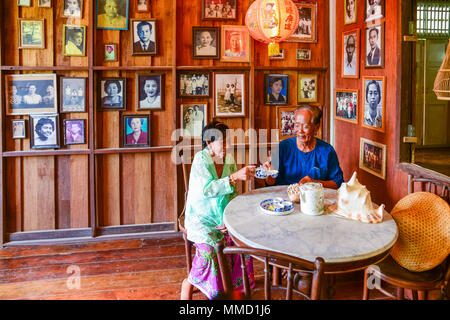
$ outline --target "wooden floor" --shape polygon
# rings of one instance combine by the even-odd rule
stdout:
[[[179,299],[182,280],[186,277],[184,242],[181,236],[165,236],[158,239],[138,239],[118,240],[78,244],[23,246],[14,246],[0,249],[0,299],[42,299],[63,300],[78,299],[86,300],[105,299],[135,300],[146,299],[156,300]],[[335,299],[362,299],[362,273],[358,272],[337,277]],[[259,285],[263,273],[261,264],[255,263],[255,273]],[[199,291],[194,295],[194,299],[206,299]],[[370,297],[376,299],[385,298],[374,292]]]

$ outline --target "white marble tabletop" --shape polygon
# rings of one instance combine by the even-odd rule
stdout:
[[[339,263],[352,262],[373,257],[390,249],[396,241],[398,234],[397,226],[391,215],[384,210],[383,222],[376,224],[371,224],[348,219],[329,214],[318,216],[310,216],[300,213],[300,204],[295,204],[295,210],[293,214],[282,216],[274,216],[263,213],[259,208],[259,204],[262,200],[278,197],[288,200],[287,185],[258,189],[236,197],[229,203],[224,212],[224,223],[230,234],[248,246],[261,249],[270,250],[312,261],[317,257],[322,257],[327,263]],[[325,200],[325,206],[335,204],[337,195],[336,190],[324,189]]]

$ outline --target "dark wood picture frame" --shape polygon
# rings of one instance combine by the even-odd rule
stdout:
[[[137,110],[143,111],[144,110],[153,110],[158,111],[164,109],[165,95],[165,73],[147,73],[143,74],[139,73],[136,73],[136,102]],[[149,77],[155,79],[153,78],[159,77],[159,84],[158,82],[159,88],[159,107],[154,107],[148,106],[150,107],[141,106],[141,98],[145,92],[144,87],[142,83],[142,78],[146,78],[144,77]]]
[[[221,17],[217,17],[207,16],[206,14],[207,4],[206,6],[206,1],[208,1],[208,5],[212,0],[201,0],[202,5],[201,6],[201,11],[202,9],[201,15],[201,19],[204,20],[228,20],[235,20],[237,19],[237,15],[238,9],[237,11],[238,6],[237,2],[239,1],[237,0],[233,0],[234,2],[234,6],[232,6],[232,9],[234,9],[234,17],[224,17],[226,18]]]
[[[214,87],[213,85],[214,90],[213,99],[213,118],[235,118],[246,117],[248,105],[247,107],[248,99],[247,101],[248,96],[246,94],[248,90],[248,78],[247,80],[248,74],[245,72],[214,72],[213,75]],[[241,93],[241,105],[242,111],[237,113],[230,112],[230,113],[217,113],[218,103],[218,99],[219,97],[217,92],[218,88],[217,77],[226,75],[233,76],[233,75],[237,76],[242,77],[241,86],[242,84]]]
[[[30,122],[29,120],[30,126],[29,130],[30,134],[30,145],[31,149],[45,149],[60,148],[60,133],[59,118],[59,114],[47,114],[33,115],[33,114],[29,116]],[[35,121],[41,118],[54,118],[54,130],[56,143],[54,144],[42,145],[36,145],[35,128]]]
[[[221,46],[220,38],[221,34],[220,29],[219,27],[201,27],[195,26],[193,27],[192,28],[192,58],[195,59],[219,59],[220,53],[220,44]],[[197,52],[197,32],[204,32],[202,31],[207,31],[211,33],[212,30],[215,34],[215,39],[213,37],[213,41],[212,44],[215,40],[216,45],[216,53],[213,55],[198,55]]]
[[[127,79],[124,77],[103,77],[98,79],[97,93],[97,97],[98,101],[97,104],[100,110],[105,111],[127,110],[126,99],[126,85]],[[107,81],[122,81],[121,87],[122,99],[122,106],[118,107],[114,106],[110,107],[105,107],[103,102],[102,91],[103,93],[102,86],[102,82],[106,82]]]
[[[130,27],[131,54],[132,56],[143,55],[148,55],[153,56],[158,54],[159,45],[158,44],[158,32],[157,19],[130,19],[131,29]],[[154,44],[154,50],[150,51],[143,51],[138,43],[139,35],[137,40],[135,37],[135,23],[136,27],[141,22],[146,22],[150,23],[151,27],[151,33],[150,44],[153,42]],[[152,37],[154,40],[152,42]]]
[[[148,7],[144,10],[139,9],[139,0],[135,0],[135,9],[136,7],[135,11],[141,13],[150,12],[150,8],[151,8],[150,6],[151,0],[146,0],[147,6]]]
[[[383,69],[385,66],[385,24],[386,23],[382,22],[378,24],[372,24],[365,27],[365,46],[364,63],[366,69]],[[370,46],[369,42],[370,34],[371,30],[375,28],[377,31],[379,27],[378,37],[380,46],[379,47],[379,55],[380,63],[374,65],[368,63],[368,55],[370,51]]]
[[[289,96],[290,92],[289,87],[289,80],[290,78],[288,74],[264,74],[264,104],[267,105],[289,105]],[[271,90],[269,87],[270,78],[282,78],[283,86],[282,91],[281,89],[280,95],[282,95],[283,91],[285,91],[284,98],[285,101],[283,102],[269,101],[269,94]]]
[[[64,140],[64,145],[72,145],[85,144],[87,140],[86,139],[86,120],[84,119],[65,119],[63,120]],[[71,122],[82,122],[82,135],[83,139],[82,142],[68,142],[67,129],[67,124]]]
[[[87,106],[86,108],[87,102],[87,94],[86,96],[87,90],[87,78],[85,77],[62,77],[64,76],[60,77],[60,84],[59,88],[60,94],[60,113],[83,113],[87,111]],[[70,79],[71,79],[83,81],[83,89],[84,94],[83,101],[84,103],[83,108],[68,110],[64,103],[64,96],[65,92],[64,87],[64,81]]]
[[[122,145],[124,148],[137,147],[150,147],[151,145],[151,135],[150,130],[151,132],[151,115],[149,114],[126,114],[122,115]],[[133,144],[127,143],[127,132],[128,122],[129,121],[126,120],[130,118],[135,118],[146,119],[147,121],[147,130],[146,137],[147,143],[141,143]]]
[[[211,92],[212,88],[211,84],[212,82],[211,78],[211,74],[210,72],[200,71],[181,71],[177,73],[177,94],[178,98],[207,98],[211,97]],[[208,90],[208,94],[190,94],[182,93],[182,89],[186,90],[184,88],[189,88],[185,85],[183,89],[181,83],[182,77],[185,76],[192,76],[194,75],[203,75],[207,77]]]
[[[21,139],[26,138],[26,119],[12,119],[11,122],[11,129],[12,127],[11,133],[12,139]],[[16,134],[14,130],[14,123],[22,123],[23,133],[24,134]]]

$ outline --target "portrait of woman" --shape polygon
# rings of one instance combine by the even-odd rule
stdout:
[[[83,0],[64,0],[63,15],[64,17],[68,17],[81,18],[82,16],[82,8]]]
[[[102,29],[107,29],[128,30],[128,14],[129,0],[97,0],[97,28]]]
[[[363,126],[384,132],[384,77],[364,77],[363,81],[365,92],[365,96],[364,117]]]
[[[123,93],[126,87],[126,78],[107,78],[101,80],[101,85],[99,86],[101,90],[101,107],[105,109],[126,109],[125,99],[125,95]]]
[[[138,86],[137,91],[139,92],[138,99],[138,110],[156,109],[160,110],[163,106],[162,104],[163,102],[161,89],[163,85],[163,74],[139,75],[138,73],[136,82]]]
[[[41,115],[43,116],[30,115],[31,127],[31,138],[30,143],[32,149],[43,148],[59,148],[59,127],[58,123],[59,117],[56,113],[55,115]]]
[[[349,24],[354,23],[356,22],[357,2],[357,0],[345,0],[345,12],[344,16],[345,24]]]
[[[66,145],[75,144],[84,144],[85,142],[85,120],[83,119],[67,119],[65,120],[64,121],[65,143]]]
[[[137,12],[148,12],[150,9],[150,0],[136,0],[137,4]]]
[[[17,86],[14,85],[9,87],[9,91],[10,93],[9,98],[9,102],[13,107],[21,104],[23,99],[22,96],[18,95],[18,93]]]
[[[209,27],[193,27],[193,58],[218,58],[219,50],[218,52],[217,45],[219,42],[219,28]]]
[[[270,74],[265,76],[265,104],[282,105],[288,105],[288,93],[289,75],[282,75]]]
[[[149,129],[150,131],[150,115],[123,115],[123,125],[125,129],[124,136],[124,147],[128,147],[149,146],[150,136]]]
[[[35,84],[31,83],[29,83],[28,85],[27,83],[27,88],[28,94],[26,94],[23,98],[23,102],[26,104],[40,104],[42,101],[42,96],[36,93],[37,88]]]
[[[46,89],[46,93],[47,93],[43,98],[43,100],[44,104],[49,105],[51,105],[50,106],[54,104],[55,96],[55,88],[52,86],[54,85],[48,85]]]

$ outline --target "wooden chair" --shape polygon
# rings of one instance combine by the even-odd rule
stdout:
[[[419,182],[421,186],[421,190],[416,191],[422,191],[431,192],[439,196],[448,202],[450,201],[450,185],[444,182],[445,181],[440,181],[436,179],[429,178],[421,176],[417,176],[410,174],[408,176],[408,194],[415,193],[415,182]]]
[[[249,255],[264,262],[264,300],[271,300],[272,296],[272,290],[283,291],[287,300],[291,300],[295,296],[311,300],[318,300],[321,295],[321,289],[324,278],[325,261],[321,258],[317,258],[314,263],[306,260],[271,251],[266,250],[235,246],[225,247],[222,240],[216,244],[216,249],[220,271],[224,288],[224,299],[234,299],[234,293],[232,284],[230,267],[226,255],[240,254],[244,292],[244,299],[251,299],[252,297],[244,256]],[[295,289],[293,284],[294,272],[299,272],[312,275],[312,284],[309,294]],[[270,265],[275,266],[280,269],[287,270],[287,287],[273,285],[270,279],[271,275],[270,269]]]

